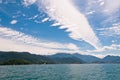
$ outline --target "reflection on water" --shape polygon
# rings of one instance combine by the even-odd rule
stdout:
[[[76,80],[74,79],[80,80],[78,79],[85,80],[104,80],[105,76],[103,75],[107,74],[103,71],[102,65],[96,64],[92,65],[94,64],[86,64],[88,65],[84,64],[82,65],[71,65],[71,74],[75,76],[74,77],[72,80]]]
[[[0,66],[0,80],[120,80],[120,75],[119,77],[120,71],[120,65],[118,64],[58,64],[54,65],[54,64],[52,65],[27,65],[11,66]]]

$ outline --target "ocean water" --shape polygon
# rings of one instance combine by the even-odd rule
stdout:
[[[4,66],[0,66],[0,80],[120,80],[120,64],[48,64],[46,65],[16,65]]]

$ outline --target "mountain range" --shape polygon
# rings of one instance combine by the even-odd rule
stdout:
[[[11,65],[22,64],[76,64],[91,63],[120,63],[120,57],[118,56],[114,56],[108,55],[103,58],[102,59],[91,55],[84,55],[76,53],[72,54],[64,53],[58,53],[51,55],[38,55],[32,54],[28,52],[4,52],[0,51],[0,64],[6,65],[13,64]]]

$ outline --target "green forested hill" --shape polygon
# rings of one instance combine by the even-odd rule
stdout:
[[[37,55],[28,53],[29,52],[0,52],[0,64],[9,64],[7,65],[12,64],[72,64],[76,63],[79,64],[84,62],[80,59],[76,57],[73,57],[72,55],[68,57],[63,57],[65,56],[59,55],[62,57],[55,57],[54,55],[48,56]]]
[[[89,63],[120,63],[120,57],[118,56],[107,56],[102,59],[92,56],[88,55],[74,54],[62,53],[58,53],[53,55],[49,55],[48,57],[48,55],[44,56],[42,55],[38,55],[32,54],[28,52],[4,52],[0,51],[0,64],[3,65],[1,64],[6,65],[14,65],[29,64],[74,64]]]
[[[31,54],[27,52],[0,52],[0,63],[3,64],[9,62],[13,63],[12,62],[12,61],[16,63],[17,64],[17,62],[21,62],[19,61],[23,62],[23,64],[27,62],[33,64],[42,64],[47,63],[45,64],[49,63],[53,63],[53,61],[50,61],[52,60],[44,56],[39,55]],[[16,59],[16,62],[15,61]]]

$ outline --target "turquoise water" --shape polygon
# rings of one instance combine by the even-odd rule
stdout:
[[[57,64],[53,65],[47,64],[49,65],[18,65],[4,66],[0,66],[0,80],[120,80],[120,64]]]

